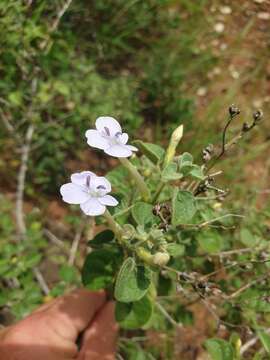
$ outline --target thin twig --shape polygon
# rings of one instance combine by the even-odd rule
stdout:
[[[44,229],[43,231],[45,236],[54,244],[57,246],[62,250],[68,255],[70,253],[67,247],[63,241],[61,240],[54,234],[48,229]]]
[[[231,256],[232,255],[245,253],[254,251],[254,248],[240,248],[242,249],[237,249],[226,251],[222,251],[218,253],[214,253],[210,255],[212,256],[216,256],[221,257]]]
[[[229,118],[229,119],[226,124],[223,131],[222,136],[222,148],[220,154],[218,155],[216,160],[220,159],[224,154],[226,150],[226,134],[230,124],[231,124],[232,120],[233,120],[233,116],[231,114]]]
[[[68,263],[69,266],[73,266],[76,258],[76,255],[79,245],[83,232],[85,225],[85,221],[81,221],[83,222],[79,225],[78,230],[77,230],[71,247],[70,252]]]
[[[230,295],[228,296],[226,296],[226,300],[230,300],[235,298],[241,294],[243,292],[248,289],[257,284],[261,281],[269,277],[270,273],[270,272],[266,272],[268,273],[264,274],[261,276],[248,283],[241,287]]]
[[[25,138],[25,142],[22,147],[21,152],[21,163],[18,175],[17,182],[16,205],[15,213],[16,219],[17,229],[18,235],[20,239],[24,238],[26,233],[26,227],[25,223],[23,205],[24,197],[25,181],[28,164],[29,153],[32,139],[34,131],[34,127],[31,123],[27,130]]]
[[[213,223],[214,222],[219,221],[225,218],[230,217],[236,217],[243,218],[246,216],[237,214],[229,213],[230,214],[226,214],[219,217],[214,218],[210,220],[197,224],[184,224],[179,226],[182,227],[187,227],[196,229],[200,229],[208,225]]]
[[[66,12],[70,6],[72,2],[72,0],[67,0],[62,7],[58,12],[56,18],[52,24],[50,28],[50,32],[53,32],[57,29],[61,19]]]
[[[235,217],[244,218],[244,216],[243,215],[235,214],[225,214],[225,215],[209,220],[197,225],[196,226],[200,228],[204,227],[214,222],[219,221],[225,218],[230,217]]]
[[[11,135],[17,139],[18,139],[18,137],[15,130],[14,126],[13,126],[4,112],[0,107],[0,113],[2,121],[6,129],[9,133]]]
[[[42,274],[38,268],[36,266],[33,270],[34,275],[40,286],[40,287],[45,295],[48,295],[50,292],[50,290]]]
[[[165,309],[160,303],[156,302],[155,304],[157,308],[171,324],[176,327],[182,327],[182,324],[175,321]]]
[[[240,355],[242,355],[250,349],[248,348],[250,348],[255,345],[258,340],[259,340],[259,335],[258,337],[257,335],[253,337],[244,344],[241,346],[240,351]],[[264,332],[268,334],[270,333],[270,329],[265,329]]]

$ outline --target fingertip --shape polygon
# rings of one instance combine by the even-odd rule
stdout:
[[[114,312],[115,314],[115,303],[112,301],[108,301],[104,306],[97,314],[94,320],[91,324],[86,330],[84,334],[82,347],[79,359],[88,358],[92,360],[101,359],[108,360],[113,359],[116,351],[116,341],[118,333],[118,325],[116,322]]]

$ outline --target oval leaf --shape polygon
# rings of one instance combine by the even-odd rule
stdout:
[[[135,204],[135,205],[132,209],[132,215],[134,219],[138,225],[144,225],[148,223],[152,223],[155,222],[155,217],[153,214],[152,209],[153,211],[153,206],[150,204],[148,204],[143,202],[139,202]]]
[[[113,232],[112,231],[107,229],[97,234],[96,234],[94,238],[88,242],[88,245],[94,248],[98,248],[104,246],[102,245],[107,244],[113,240],[115,236]]]
[[[220,339],[210,339],[205,342],[205,344],[206,348],[210,355],[212,359],[213,360],[234,360],[234,354],[233,350],[232,345],[224,340]]]
[[[87,256],[82,270],[82,279],[83,285],[89,289],[94,290],[103,289],[111,286],[114,281],[114,277],[120,266],[122,259],[122,255],[120,251],[116,248],[110,249],[99,249],[92,252]]]
[[[129,257],[125,261],[122,266],[117,277],[115,286],[115,290],[114,294],[116,299],[121,302],[127,303],[140,300],[144,296],[148,289],[150,285],[151,281],[151,271],[147,268],[141,265],[137,266],[133,258]]]
[[[147,296],[144,296],[141,300],[131,303],[125,303],[117,302],[116,304],[115,315],[116,319],[120,324],[122,328],[129,329],[134,329],[139,328],[146,324],[150,319],[152,315],[153,307],[151,302]]]
[[[172,224],[175,226],[183,224],[188,224],[191,220],[195,214],[197,209],[196,210],[195,199],[192,193],[188,191],[175,189],[172,201]]]
[[[133,142],[147,158],[148,158],[154,163],[156,163],[161,162],[164,156],[165,152],[165,150],[161,147],[155,144],[150,143],[146,143],[139,140],[137,140]]]

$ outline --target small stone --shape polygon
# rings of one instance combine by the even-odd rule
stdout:
[[[213,74],[216,75],[222,74],[221,73],[221,69],[219,67],[215,67],[213,70]]]
[[[260,4],[264,3],[266,1],[264,0],[253,0],[255,3]]]
[[[261,12],[257,14],[257,17],[262,20],[270,20],[270,13],[266,12]]]
[[[223,23],[219,22],[218,24],[217,22],[214,26],[214,30],[218,33],[222,33],[224,32],[225,26]]]
[[[233,70],[232,72],[231,70],[231,75],[233,79],[238,79],[240,76],[239,72],[235,70]]]
[[[221,6],[220,8],[220,12],[224,15],[228,15],[232,13],[232,11],[231,7],[227,6]]]
[[[254,108],[261,108],[263,106],[263,102],[262,99],[256,99],[254,100],[252,106],[253,104]]]
[[[226,43],[222,43],[221,45],[220,43],[220,49],[221,51],[225,51],[227,49],[228,45]]]
[[[214,39],[211,41],[211,45],[214,47],[217,47],[220,43],[218,39]]]
[[[204,87],[200,87],[199,89],[198,87],[197,94],[198,96],[202,97],[206,95],[207,93],[207,89]]]

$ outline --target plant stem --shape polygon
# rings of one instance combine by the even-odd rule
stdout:
[[[120,243],[121,241],[122,243],[122,237],[123,231],[120,225],[115,221],[113,217],[109,212],[107,209],[103,215],[105,218],[110,228],[115,234]]]
[[[137,185],[144,201],[149,201],[150,197],[150,193],[148,188],[145,183],[144,180],[140,174],[137,170],[135,166],[126,158],[119,158],[119,160],[123,166],[127,169],[132,177],[135,181]]]
[[[166,319],[174,326],[180,328],[183,326],[181,323],[179,323],[172,318],[171,316],[160,303],[156,302],[155,304],[157,309],[161,312]]]
[[[157,201],[159,197],[159,196],[164,188],[165,187],[165,183],[164,182],[160,182],[160,184],[159,184],[157,189],[153,197],[152,203],[155,204]]]

